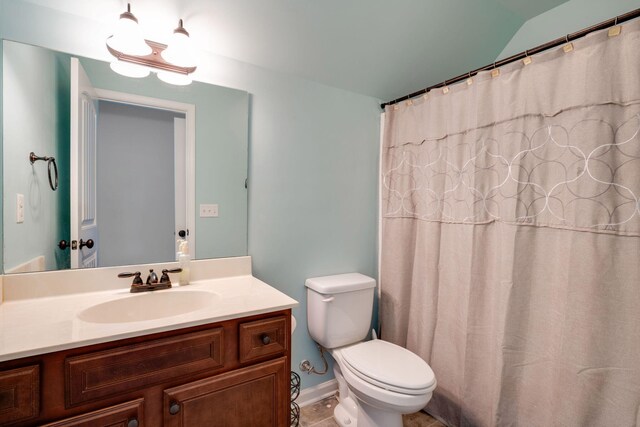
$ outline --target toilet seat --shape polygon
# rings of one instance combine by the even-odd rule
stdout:
[[[431,392],[435,387],[436,383],[435,376],[429,365],[415,354],[404,348],[382,340],[377,339],[341,348],[339,352],[345,368],[362,380],[370,384],[393,392],[411,395],[423,395]]]

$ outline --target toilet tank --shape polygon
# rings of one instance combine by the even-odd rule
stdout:
[[[307,290],[307,320],[309,333],[314,340],[325,348],[331,349],[358,342],[362,340],[367,336],[371,322],[374,292],[376,284],[374,279],[358,273],[344,274],[311,278],[307,279],[305,283]]]

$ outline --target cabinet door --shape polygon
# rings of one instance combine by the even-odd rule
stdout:
[[[164,425],[171,427],[185,426],[232,427],[284,427],[289,425],[289,407],[290,403],[289,382],[289,373],[285,372],[286,359],[285,357],[165,390],[163,408]]]
[[[144,427],[144,412],[143,399],[136,400],[99,410],[84,414],[45,425],[44,427]]]
[[[0,425],[8,424],[13,422],[24,421],[35,418],[39,415],[40,389],[40,373],[38,365],[24,367],[10,370],[0,371]]]

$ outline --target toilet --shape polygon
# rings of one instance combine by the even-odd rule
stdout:
[[[341,427],[402,427],[402,414],[411,413],[421,410],[429,401],[436,386],[435,375],[427,363],[409,350],[379,339],[364,341],[368,333],[372,314],[376,280],[358,273],[349,273],[307,279],[305,283],[307,290],[307,316],[309,333],[314,340],[329,351],[335,360],[334,369],[340,393],[339,402],[334,411],[334,419]]]

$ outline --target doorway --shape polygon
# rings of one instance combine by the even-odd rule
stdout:
[[[96,178],[97,209],[99,245],[98,267],[102,267],[142,263],[164,262],[175,260],[175,241],[179,230],[187,230],[185,209],[186,193],[184,158],[185,113],[105,100],[98,100]]]

